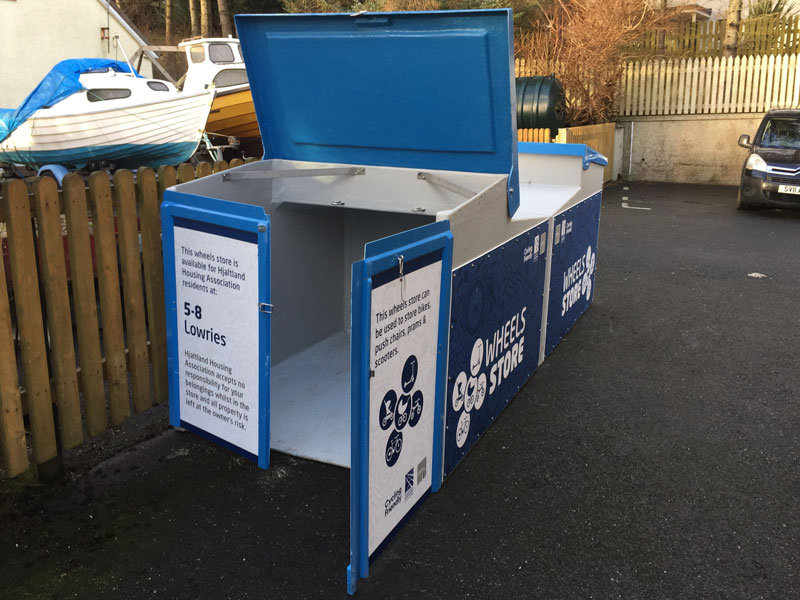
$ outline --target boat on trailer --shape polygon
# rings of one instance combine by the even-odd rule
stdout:
[[[170,52],[184,55],[187,63],[187,71],[176,84],[185,93],[193,93],[214,86],[215,96],[206,126],[208,138],[207,148],[210,152],[217,149],[238,148],[244,155],[260,157],[263,153],[261,137],[248,77],[239,42],[237,38],[206,38],[198,37],[185,40],[175,46],[148,46],[141,48],[133,55],[131,63],[140,66],[146,55],[158,69],[164,69],[151,58],[152,52],[165,53]],[[165,77],[169,76],[164,68]]]
[[[124,62],[102,59],[69,59],[58,63],[17,109],[0,109],[0,162],[36,165],[54,164],[72,168],[111,165],[121,168],[153,167],[184,162],[194,154],[201,140],[214,96],[214,87],[191,92],[180,92],[169,82],[142,77]]]

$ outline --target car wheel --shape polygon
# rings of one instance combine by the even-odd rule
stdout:
[[[737,210],[749,210],[753,208],[753,205],[745,201],[742,194],[741,187],[738,193],[736,205]]]

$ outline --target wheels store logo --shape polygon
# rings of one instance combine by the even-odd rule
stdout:
[[[497,388],[523,361],[524,348],[525,314],[527,307],[523,308],[494,332],[493,336],[485,341],[481,338],[476,339],[470,356],[469,367],[469,375],[464,371],[460,372],[456,378],[452,390],[452,407],[455,412],[463,411],[459,416],[456,428],[456,444],[459,448],[463,447],[469,434],[472,410],[480,410],[487,395],[493,394]]]
[[[588,246],[586,252],[565,271],[563,275],[563,286],[562,307],[561,316],[563,317],[584,295],[587,301],[591,298],[592,288],[592,279],[596,266],[596,255],[593,251],[591,246]]]
[[[392,430],[388,438],[385,453],[385,461],[388,467],[393,467],[399,458],[403,447],[403,431],[406,426],[413,428],[419,422],[423,409],[423,395],[421,390],[412,391],[416,382],[419,371],[418,361],[416,355],[411,355],[406,359],[401,376],[400,395],[394,390],[389,390],[385,395],[382,401],[379,413],[379,424],[382,430]]]

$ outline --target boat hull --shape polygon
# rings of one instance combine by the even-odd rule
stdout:
[[[163,165],[172,165],[184,162],[192,156],[198,147],[198,142],[178,142],[162,144],[124,144],[91,146],[72,149],[45,151],[32,150],[0,153],[0,162],[5,162],[32,165],[56,164],[78,168],[94,163],[105,162],[112,163],[120,168],[157,167]]]
[[[81,168],[93,163],[106,162],[125,168],[152,167],[183,162],[194,153],[201,139],[213,96],[210,91],[198,94],[174,97],[168,100],[134,106],[123,106],[80,114],[66,115],[53,114],[55,109],[40,109],[0,144],[0,161],[36,165],[54,163],[76,168]]]
[[[223,90],[218,92],[211,107],[206,129],[210,133],[228,136],[234,136],[241,139],[261,138],[250,87],[248,86],[242,89],[227,91]]]
[[[212,136],[236,137],[239,141],[239,148],[247,156],[262,156],[263,152],[259,127],[249,86],[236,89],[224,89],[218,91],[211,108],[206,128],[213,141],[220,143],[220,139]]]

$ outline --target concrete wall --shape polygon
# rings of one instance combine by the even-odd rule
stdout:
[[[45,75],[58,61],[69,58],[109,58],[124,60],[123,54],[115,48],[113,37],[119,34],[121,44],[129,58],[143,44],[142,39],[130,31],[122,21],[116,19],[113,13],[108,18],[105,1],[97,0],[0,0],[0,71],[3,80],[0,86],[0,108],[16,108]],[[109,25],[110,29],[111,43],[101,39],[101,28]],[[149,63],[145,61],[142,74],[149,77],[152,73]]]
[[[753,137],[764,113],[751,114],[693,115],[643,117],[618,117],[618,128],[622,128],[621,156],[616,157],[615,163],[620,171],[623,179],[691,183],[738,185],[742,167],[747,151],[737,145],[739,136],[744,133]]]

